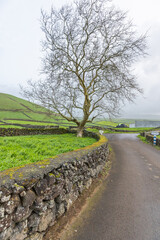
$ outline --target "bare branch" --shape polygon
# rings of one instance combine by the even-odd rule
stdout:
[[[42,11],[41,28],[44,34],[45,38],[42,43],[43,51],[44,55],[42,61],[43,66],[42,71],[42,79],[36,83],[29,82],[30,89],[24,89],[23,93],[27,96],[32,97],[48,108],[54,111],[64,118],[75,123],[82,129],[86,123],[92,121],[98,116],[102,114],[114,115],[118,113],[120,104],[126,99],[130,101],[134,99],[137,93],[141,92],[135,77],[132,73],[132,64],[140,58],[146,56],[146,35],[138,36],[135,28],[131,21],[127,21],[127,14],[119,10],[112,6],[110,0],[77,0],[71,5],[66,5],[57,11],[52,7],[50,13]]]

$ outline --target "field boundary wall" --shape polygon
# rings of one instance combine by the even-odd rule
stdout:
[[[94,133],[89,132],[85,132],[85,135],[98,139],[98,141],[90,146],[54,157],[40,162],[20,167],[10,169],[0,172],[0,240],[42,240],[48,228],[56,223],[68,210],[85,189],[89,188],[94,178],[98,177],[99,173],[102,171],[108,160],[109,149],[107,140],[104,136],[100,136]],[[20,129],[12,130],[15,135],[28,135],[28,133],[33,134],[27,129],[22,130]],[[58,133],[53,129],[45,129],[42,133],[42,129],[38,130],[34,130],[34,134],[44,134],[48,131],[48,134]],[[59,133],[69,132],[64,129],[62,130],[58,129]],[[4,136],[9,136],[7,135],[12,133],[6,130]],[[1,128],[0,133],[2,133]]]
[[[140,134],[141,136],[145,137],[148,142],[153,143],[153,135],[152,135],[149,133],[144,132]],[[160,146],[160,138],[156,138],[156,145],[159,146]]]

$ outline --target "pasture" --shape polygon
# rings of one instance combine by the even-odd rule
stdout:
[[[43,160],[49,158],[51,158],[59,154],[75,150],[92,144],[97,141],[92,138],[86,137],[82,138],[78,138],[73,134],[63,134],[59,135],[37,135],[27,136],[5,137],[0,137],[0,171],[14,167],[17,167],[22,165],[29,164]]]

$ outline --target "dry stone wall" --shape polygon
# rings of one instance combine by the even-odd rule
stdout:
[[[145,139],[149,142],[153,143],[153,135],[152,135],[149,133],[144,132],[140,134],[142,136],[147,138]],[[160,138],[156,138],[156,145],[159,146],[160,146]]]
[[[60,155],[54,158],[45,160],[37,163],[7,170],[0,173],[0,240],[42,240],[49,226],[53,226],[60,216],[64,215],[78,197],[83,191],[84,189],[89,188],[94,178],[96,178],[101,171],[108,160],[108,144],[105,137],[101,135],[100,140],[89,147]],[[90,135],[99,138],[97,135],[90,133],[86,133],[86,135]]]
[[[0,128],[0,136],[12,136],[29,135],[46,134],[62,134],[70,132],[72,132],[67,129],[59,128],[48,128],[44,129],[40,128],[41,129],[29,128],[24,128],[20,129],[16,128]]]

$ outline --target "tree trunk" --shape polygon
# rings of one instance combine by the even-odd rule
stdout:
[[[83,126],[79,126],[77,132],[77,137],[83,137],[83,133],[84,127]]]

